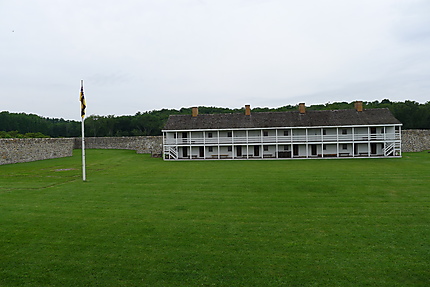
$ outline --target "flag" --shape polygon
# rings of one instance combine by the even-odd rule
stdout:
[[[84,118],[85,116],[86,103],[84,95],[83,85],[81,85],[80,97],[81,107],[81,117]]]

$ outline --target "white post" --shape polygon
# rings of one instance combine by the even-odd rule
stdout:
[[[339,157],[339,129],[337,126],[336,131],[336,149],[337,157]]]
[[[206,134],[205,136],[206,132],[207,131],[203,131],[203,147],[204,149],[203,158],[206,159]]]
[[[247,152],[246,158],[249,159],[249,130],[246,130],[246,154]]]
[[[234,137],[234,132],[232,129],[232,159],[236,158],[235,157],[235,152]]]
[[[399,142],[398,140],[399,148],[399,156],[402,156],[402,132],[401,126],[399,126]],[[395,127],[394,128],[395,130]]]
[[[352,127],[352,157],[355,157],[355,141],[354,143],[355,139],[355,129],[356,128]]]
[[[85,147],[84,130],[84,118],[82,118],[82,151],[82,169],[83,181],[86,181],[86,173],[85,156]]]
[[[218,153],[218,159],[220,159],[220,132],[218,129],[217,133],[218,141],[218,145],[217,149]]]
[[[308,152],[308,128],[305,129],[306,135],[306,158],[308,158],[309,157]]]

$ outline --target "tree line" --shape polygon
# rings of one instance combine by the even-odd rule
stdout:
[[[143,112],[139,112],[134,115],[120,116],[109,115],[105,116],[95,115],[91,115],[85,119],[85,132],[86,136],[96,137],[143,136],[152,136],[161,135],[161,131],[169,116],[177,114],[191,114],[191,108],[182,108],[178,110],[174,109],[165,109]],[[76,121],[52,118],[45,118],[34,114],[18,113],[10,113],[4,110],[0,115],[0,137],[79,137],[81,133],[81,123]],[[381,108],[389,108],[396,118],[403,123],[403,129],[430,129],[430,101],[423,104],[414,101],[392,102],[387,99],[381,101],[363,102],[364,109]],[[306,107],[310,110],[325,110],[348,109],[354,108],[354,102],[335,102]],[[199,107],[199,114],[227,113],[244,112],[244,108],[236,109],[213,107],[202,107]],[[298,110],[297,105],[288,105],[276,108],[253,108],[251,112],[288,111]]]
[[[33,132],[22,134],[17,131],[10,131],[8,132],[4,131],[0,131],[0,138],[49,138],[50,136],[45,135],[39,132]]]

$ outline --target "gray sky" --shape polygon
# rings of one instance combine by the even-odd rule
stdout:
[[[387,98],[393,101],[413,100],[424,103],[430,99],[430,1],[424,0],[224,0],[36,0],[0,0],[0,110],[31,113],[43,116],[79,120],[80,116],[79,96],[80,80],[84,80],[87,103],[87,115],[132,115],[139,111],[196,106],[239,107],[249,103],[253,107],[275,107],[303,102],[308,105],[328,102],[361,100],[370,101]]]

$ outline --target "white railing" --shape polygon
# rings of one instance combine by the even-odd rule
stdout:
[[[387,156],[392,154],[394,150],[394,143],[390,143],[392,144],[388,144],[384,149],[384,155]]]
[[[178,153],[175,147],[166,147],[165,150],[165,155],[166,155],[171,159],[178,159]]]
[[[242,137],[198,138],[165,138],[165,145],[198,145],[237,144],[272,143],[287,143],[310,142],[333,142],[356,141],[373,141],[396,140],[400,140],[400,136],[398,133],[394,134],[390,133],[391,134],[351,134],[343,135],[345,134],[333,135],[306,135],[278,136],[256,136]]]

